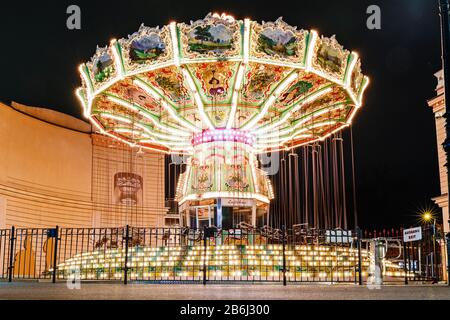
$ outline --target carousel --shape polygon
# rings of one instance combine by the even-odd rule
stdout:
[[[226,15],[210,14],[204,19],[186,24],[172,22],[168,26],[153,28],[142,25],[138,31],[125,39],[113,40],[106,48],[98,48],[92,60],[78,67],[82,78],[82,86],[76,93],[84,109],[84,114],[99,132],[138,149],[155,151],[182,157],[185,165],[176,187],[176,198],[179,208],[181,226],[197,229],[212,225],[227,230],[244,223],[256,227],[268,225],[271,201],[275,198],[274,189],[265,169],[261,164],[260,156],[290,150],[323,141],[350,125],[363,103],[363,95],[370,81],[363,75],[358,55],[343,48],[334,37],[323,37],[313,30],[301,30],[281,20],[259,23],[248,19],[238,20]]]

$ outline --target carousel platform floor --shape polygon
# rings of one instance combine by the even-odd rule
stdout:
[[[341,285],[290,285],[286,287],[279,285],[209,285],[205,287],[201,285],[167,285],[131,284],[126,287],[122,284],[100,283],[83,283],[80,290],[69,290],[65,283],[56,284],[31,282],[17,282],[15,283],[0,283],[0,300],[450,300],[450,287],[445,285],[412,285],[406,286],[400,285],[384,286],[378,290],[370,290],[367,286]]]

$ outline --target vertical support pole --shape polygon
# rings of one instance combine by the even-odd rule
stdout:
[[[252,223],[253,227],[257,228],[257,209],[256,202],[252,208]]]
[[[57,226],[55,230],[55,242],[53,256],[53,268],[52,281],[54,285],[56,283],[57,269],[57,263],[58,251],[59,233],[59,226]]]
[[[439,247],[440,259],[441,263],[440,264],[440,269],[439,274],[441,275],[440,279],[441,281],[445,281],[446,284],[447,282],[447,264],[448,266],[447,246],[446,235],[443,229],[442,228],[439,230],[441,239],[438,243]]]
[[[203,285],[206,286],[207,282],[207,259],[206,261],[207,255],[207,227],[204,227],[203,233],[204,251],[203,258],[204,256],[203,265]]]
[[[12,225],[10,237],[9,256],[8,276],[8,281],[11,283],[13,279],[14,263],[14,249],[16,237],[15,232],[15,227],[13,226]]]
[[[287,273],[286,258],[286,227],[284,226],[282,226],[282,237],[283,263],[283,271],[282,269],[283,275],[283,285],[286,286],[287,286],[287,278],[286,271]]]
[[[199,208],[197,207],[195,208],[196,216],[196,227],[194,228],[199,229],[200,229],[199,216]]]
[[[407,242],[403,241],[403,249],[404,263],[405,281],[405,285],[408,285],[408,267],[407,250],[406,243]]]
[[[130,229],[129,225],[126,226],[125,243],[125,255],[124,278],[124,285],[127,285],[128,283],[128,269],[129,271],[128,264],[128,257],[129,249]]]
[[[417,266],[419,258],[420,242],[417,242],[415,246],[413,246],[413,251],[412,256],[413,254],[412,261],[409,263],[411,264],[410,271],[411,272],[413,273],[413,280],[415,281],[418,279],[420,279],[420,275],[418,278],[418,268]]]
[[[422,253],[421,246],[421,242],[419,242],[418,247],[418,265],[419,271],[418,269],[419,273],[418,271],[419,275],[419,278],[422,278],[422,259],[421,257]]]
[[[433,235],[432,239],[433,243],[433,281],[434,283],[438,283],[439,281],[439,270],[437,266],[438,262],[436,254],[436,238],[437,240],[436,234],[437,230],[436,229],[436,219],[434,219],[433,228]]]
[[[184,213],[186,221],[186,225],[190,230],[192,226],[191,227],[190,210],[185,210]]]
[[[352,167],[352,181],[353,187],[352,185],[353,196],[353,200],[354,220],[355,225],[359,230],[358,225],[359,227],[358,216],[357,198],[356,183],[356,177],[355,156],[354,140],[353,135],[353,128],[351,125],[350,130],[351,147]]]
[[[209,204],[208,209],[208,213],[209,223],[209,227],[212,227],[213,226],[212,222],[213,218],[211,212],[211,207]]]
[[[356,230],[357,234],[357,239],[358,257],[358,271],[359,277],[358,275],[359,285],[362,286],[363,285],[362,268],[362,238],[362,232],[360,228],[358,226]]]
[[[223,214],[222,199],[220,198],[218,199],[217,200],[217,220],[216,224],[219,229],[222,229],[223,225]]]

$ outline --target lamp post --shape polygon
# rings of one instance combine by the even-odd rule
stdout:
[[[432,212],[424,212],[422,216],[422,220],[429,226],[431,221],[433,222],[432,226],[433,228],[432,239],[433,245],[433,249],[432,256],[433,254],[432,263],[432,278],[436,280],[437,282],[438,278],[437,276],[436,278],[436,267],[437,263],[436,254],[436,219]]]
[[[439,0],[439,4],[441,23],[441,31],[442,53],[443,69],[444,77],[445,97],[450,97],[450,62],[448,58],[448,54],[450,53],[450,35],[449,12],[449,0]],[[446,154],[447,163],[446,165],[449,169],[450,161],[450,98],[445,100],[445,104],[446,112],[444,116],[446,120],[446,124],[445,128],[446,134],[446,139],[443,145],[444,150]],[[448,190],[448,197],[447,202],[449,206],[450,203],[450,170],[447,170]],[[448,281],[449,286],[450,284],[450,267],[447,265]],[[449,245],[447,242],[447,246]]]
[[[436,255],[436,219],[431,213],[427,213],[428,222],[434,221],[433,222],[432,227],[433,225],[433,236],[431,239],[433,242],[433,258],[431,268],[431,274],[433,278],[437,280],[436,271],[437,262]],[[427,224],[430,225],[430,223]]]

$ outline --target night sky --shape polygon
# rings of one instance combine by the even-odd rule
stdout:
[[[240,19],[248,17],[258,21],[273,21],[282,15],[287,23],[306,29],[314,29],[326,36],[336,35],[339,42],[347,49],[358,52],[362,59],[364,73],[371,78],[371,85],[366,94],[365,106],[356,119],[354,126],[357,188],[360,223],[363,228],[395,227],[415,223],[417,208],[431,205],[430,198],[440,194],[439,185],[436,141],[433,115],[426,102],[435,95],[436,81],[433,74],[441,68],[438,0],[281,1],[264,2],[260,1],[173,1],[169,0],[121,1],[60,1],[2,1],[0,5],[1,61],[0,100],[7,103],[13,100],[24,104],[55,109],[81,118],[81,108],[74,95],[74,91],[80,84],[77,68],[80,63],[88,60],[95,52],[96,45],[106,46],[112,38],[122,38],[138,30],[141,23],[151,26],[166,25],[171,21],[186,22],[203,18],[210,12],[226,12]],[[66,27],[66,8],[72,4],[80,5],[82,12],[82,31],[69,31]],[[382,30],[368,31],[366,8],[372,4],[380,5],[382,12]]]

